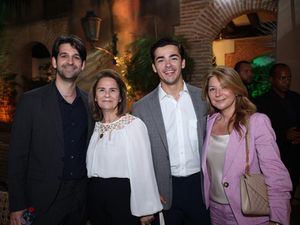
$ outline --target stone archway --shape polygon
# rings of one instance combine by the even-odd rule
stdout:
[[[190,56],[194,59],[195,65],[195,70],[192,78],[191,83],[200,87],[201,82],[201,78],[212,66],[212,42],[221,30],[234,18],[245,13],[250,12],[263,10],[267,11],[276,12],[278,0],[254,0],[250,1],[244,0],[229,0],[225,1],[219,0],[201,0],[197,1],[181,0],[180,5],[180,25],[175,28],[175,34],[184,36],[187,40]]]
[[[32,48],[34,45],[34,43],[40,43],[47,49],[50,54],[52,45],[56,37],[63,34],[68,34],[69,30],[69,22],[67,18],[63,18],[57,19],[41,21],[24,25],[25,26],[11,26],[6,28],[4,35],[7,41],[6,43],[7,55],[7,65],[6,70],[11,72],[17,74],[16,81],[22,85],[22,76],[31,77],[32,71]],[[17,88],[17,92],[18,94],[16,98],[18,100],[20,95],[23,91],[22,88]]]

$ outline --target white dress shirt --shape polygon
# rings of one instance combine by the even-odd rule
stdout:
[[[88,177],[94,177],[109,178],[113,177],[120,178],[129,178],[131,190],[131,211],[133,215],[140,216],[152,214],[162,210],[162,209],[153,166],[150,143],[146,126],[140,119],[128,114],[111,123],[107,124],[96,122],[94,131],[90,141],[87,153],[87,165]]]
[[[167,94],[162,88],[160,84],[159,89],[159,96],[160,104],[162,111],[168,145],[171,167],[171,175],[179,177],[185,177],[200,171],[200,160],[198,142],[197,123],[197,119],[192,101],[189,93],[185,83],[184,84],[183,89],[180,93],[178,101],[172,96]]]

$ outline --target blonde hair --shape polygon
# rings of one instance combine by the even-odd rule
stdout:
[[[249,118],[252,114],[256,112],[256,106],[249,100],[248,96],[248,92],[239,75],[234,69],[227,67],[222,66],[218,66],[211,70],[206,76],[204,81],[203,92],[203,98],[208,102],[209,106],[209,113],[212,114],[220,111],[212,105],[209,98],[208,93],[208,86],[210,78],[215,77],[217,78],[223,87],[232,90],[235,95],[236,95],[235,108],[234,114],[232,116],[229,121],[227,129],[230,133],[230,126],[237,130],[240,136],[242,136],[242,126],[248,127],[248,122]]]

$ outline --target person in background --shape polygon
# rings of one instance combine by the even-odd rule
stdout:
[[[21,225],[21,218],[26,208],[33,207],[35,211],[34,225],[82,225],[86,223],[86,185],[87,181],[85,160],[88,142],[93,128],[93,123],[89,113],[87,95],[76,86],[76,79],[85,66],[86,56],[86,49],[81,40],[75,36],[59,36],[55,41],[52,50],[51,64],[56,70],[56,78],[54,82],[42,87],[23,94],[17,107],[12,128],[8,164],[8,176],[10,217],[11,225]]]
[[[258,111],[266,114],[269,116],[277,138],[277,143],[281,152],[281,156],[290,173],[293,184],[293,195],[295,192],[300,176],[300,166],[299,162],[300,156],[300,94],[290,90],[290,87],[292,79],[291,71],[288,65],[281,63],[277,63],[272,66],[269,74],[272,87],[269,92],[262,96],[257,98],[255,102],[258,108]]]
[[[157,88],[134,104],[132,109],[134,115],[142,119],[147,126],[151,143],[151,147],[155,172],[161,199],[164,207],[163,214],[166,225],[180,225],[184,224],[193,225],[202,225],[209,224],[209,216],[208,212],[205,208],[202,196],[203,187],[201,177],[201,172],[200,155],[202,151],[202,143],[205,131],[205,119],[206,105],[201,98],[201,90],[184,82],[182,75],[182,71],[185,67],[185,55],[183,46],[175,40],[167,38],[162,38],[152,45],[150,52],[152,59],[152,67],[154,72],[157,73],[160,79],[160,83]]]
[[[238,62],[237,62],[234,67],[234,68],[238,73],[243,82],[246,87],[252,83],[253,79],[253,75],[251,63],[248,61],[243,60]]]
[[[289,174],[281,160],[278,147],[275,140],[275,134],[271,126],[269,118],[264,114],[256,113],[256,107],[248,98],[247,90],[235,69],[224,67],[216,67],[206,77],[203,90],[203,94],[209,105],[209,115],[207,121],[206,136],[203,147],[202,168],[204,174],[205,198],[206,206],[210,208],[211,221],[213,225],[232,225],[236,224],[243,225],[249,224],[254,225],[262,224],[269,225],[280,224],[289,225],[290,209],[290,193],[292,186]],[[249,155],[250,173],[263,173],[267,187],[270,210],[270,216],[247,216],[243,215],[241,210],[240,177],[245,173],[246,159],[246,137],[249,141]]]
[[[88,187],[88,202],[91,225],[133,225],[137,224],[148,225],[154,219],[153,215],[163,209],[160,200],[152,162],[151,149],[147,129],[144,123],[138,118],[126,113],[127,100],[126,97],[126,86],[119,74],[112,70],[101,70],[97,75],[97,78],[91,89],[89,97],[89,102],[94,120],[96,121],[94,131],[89,144],[86,161],[89,180]]]

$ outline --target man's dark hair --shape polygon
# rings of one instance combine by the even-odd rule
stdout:
[[[174,39],[170,38],[162,38],[154,43],[151,47],[150,51],[151,57],[153,63],[155,62],[155,58],[154,53],[157,48],[166,46],[167,45],[173,45],[177,47],[179,51],[181,58],[184,59],[185,57],[185,51],[183,45],[178,41]]]
[[[269,77],[274,77],[276,73],[276,70],[279,68],[287,68],[290,72],[290,68],[287,64],[281,63],[277,63],[273,65],[272,66],[270,69],[269,73]]]
[[[242,64],[250,64],[250,65],[252,64],[248,61],[244,60],[237,62],[234,67],[235,70],[239,73],[240,72],[240,68]]]
[[[60,45],[65,44],[69,44],[78,51],[80,57],[82,61],[85,61],[87,56],[86,49],[81,39],[78,37],[74,35],[70,35],[66,36],[62,35],[62,36],[57,37],[55,41],[54,42],[52,49],[52,58],[53,56],[56,60],[58,55]]]

